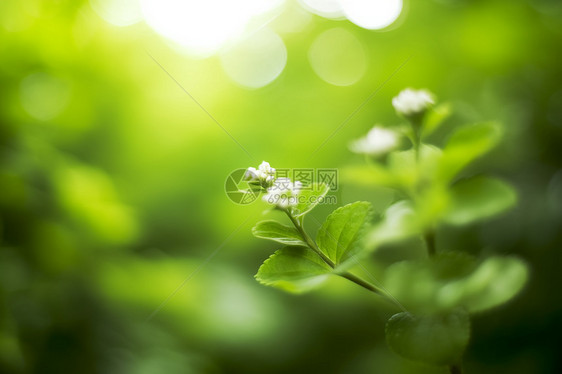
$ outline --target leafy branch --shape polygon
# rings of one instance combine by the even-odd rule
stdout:
[[[393,106],[407,123],[393,128],[376,125],[366,136],[351,143],[350,148],[353,152],[364,154],[369,162],[365,165],[346,168],[343,173],[344,179],[352,183],[396,189],[402,198],[388,208],[381,219],[372,224],[372,204],[359,201],[337,208],[325,219],[314,241],[304,228],[304,217],[329,193],[329,187],[320,183],[307,186],[287,178],[275,178],[277,172],[265,161],[257,169],[249,168],[246,176],[251,188],[264,191],[263,199],[288,216],[291,227],[272,220],[259,222],[252,230],[255,237],[271,240],[284,245],[269,257],[259,268],[256,279],[263,284],[292,292],[304,292],[320,286],[329,276],[340,276],[384,298],[402,310],[390,318],[386,325],[387,343],[394,352],[410,360],[448,367],[451,373],[461,373],[462,356],[470,337],[470,314],[484,311],[509,301],[524,287],[528,276],[527,264],[515,257],[494,255],[486,258],[476,258],[458,251],[441,251],[437,246],[437,234],[453,226],[461,227],[482,222],[513,207],[517,201],[517,194],[510,185],[499,179],[480,175],[458,178],[463,170],[498,144],[502,133],[499,124],[488,122],[459,127],[452,133],[444,146],[440,147],[427,142],[428,137],[446,121],[452,111],[449,104],[435,105],[435,97],[427,91],[406,89],[393,99]],[[390,265],[385,269],[383,287],[375,285],[349,272],[356,262],[390,243],[399,244],[416,237],[424,241],[428,257],[420,260],[404,260]],[[411,146],[408,150],[400,148],[402,137],[409,138]]]

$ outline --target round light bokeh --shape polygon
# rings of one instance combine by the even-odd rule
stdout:
[[[301,32],[309,25],[312,18],[312,14],[304,9],[296,3],[290,2],[285,4],[282,12],[272,21],[271,25],[272,29],[281,34],[288,33],[296,33]]]
[[[363,28],[371,30],[378,30],[390,26],[399,17],[403,7],[403,0],[340,0],[343,11],[346,17],[353,23]]]
[[[277,34],[267,28],[264,28],[255,33],[248,38],[239,42],[232,48],[221,54],[220,59],[223,68],[227,75],[234,81],[240,85],[249,88],[259,88],[265,86],[275,80],[282,73],[287,61],[287,51],[283,41]]]
[[[143,19],[139,0],[90,0],[90,4],[95,13],[97,14],[106,21],[117,26],[128,26],[137,23]]]
[[[343,28],[333,28],[324,32],[317,37],[311,46],[309,52],[309,61],[315,73],[323,80],[331,84],[339,86],[348,86],[357,82],[365,73],[367,66],[367,57],[364,49],[360,41],[350,32]]]
[[[62,80],[49,74],[40,72],[32,74],[23,79],[20,85],[20,100],[23,108],[30,116],[38,120],[44,121],[48,121],[59,115],[65,109],[70,97],[70,88],[68,84]]]
[[[334,19],[341,19],[345,18],[344,12],[341,4],[342,0],[299,0],[299,3],[306,9],[310,12],[316,14],[325,18]]]
[[[252,18],[268,12],[282,5],[284,0],[244,0],[240,1],[218,0],[141,0],[142,11],[148,25],[161,35],[178,44],[190,54],[195,56],[204,57],[210,56],[229,43],[240,38]]]

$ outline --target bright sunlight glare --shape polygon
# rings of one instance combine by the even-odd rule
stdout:
[[[235,40],[242,35],[252,18],[266,13],[283,4],[284,0],[245,0],[241,1],[221,0],[141,0],[143,14],[148,25],[161,35],[180,45],[191,55],[202,57],[206,57],[214,54],[222,47]]]
[[[265,86],[273,81],[281,74],[285,67],[287,60],[287,51],[283,40],[275,33],[267,28],[263,28],[246,39],[238,43],[232,48],[221,55],[221,64],[224,70],[231,79],[242,86],[255,89]]]
[[[93,10],[102,18],[106,21],[116,26],[130,26],[142,20],[142,14],[140,8],[139,0],[90,0],[90,4]]]
[[[341,19],[345,18],[342,8],[341,4],[340,4],[342,0],[299,0],[300,4],[306,9],[312,13],[316,14],[325,18],[334,19]]]
[[[346,16],[351,22],[363,28],[373,30],[382,29],[392,24],[399,16],[403,7],[403,0],[340,0],[341,5]]]

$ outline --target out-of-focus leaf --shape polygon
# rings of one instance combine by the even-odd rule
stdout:
[[[341,172],[342,181],[358,185],[390,187],[397,188],[399,185],[394,175],[382,165],[374,162],[373,162],[368,165],[355,166],[344,168]]]
[[[528,278],[528,269],[525,263],[519,259],[514,257],[505,257],[495,256],[489,258],[482,263],[468,277],[451,283],[446,285],[440,290],[439,299],[439,303],[443,305],[457,305],[461,304],[467,307],[470,312],[476,312],[486,310],[502,304],[508,301],[520,292]]]
[[[451,105],[448,103],[443,103],[439,105],[430,109],[426,115],[423,126],[422,133],[422,137],[427,137],[439,128],[444,121],[451,115],[452,111]]]
[[[447,181],[451,179],[461,170],[471,162],[486,153],[498,143],[501,137],[501,128],[498,123],[490,122],[486,122],[462,127],[456,130],[449,139],[444,149],[439,174],[442,180]]]
[[[432,181],[438,169],[442,155],[441,149],[431,145],[422,145],[417,158],[414,149],[390,153],[388,160],[388,168],[396,180],[398,184],[402,186],[406,191],[415,187],[420,181]]]
[[[385,288],[410,311],[424,313],[436,313],[448,308],[435,302],[439,299],[439,292],[447,283],[465,277],[475,269],[475,260],[466,254],[455,252],[447,252],[439,254],[433,258],[416,261],[404,261],[392,265],[386,270],[384,282]]]
[[[293,227],[286,226],[276,221],[269,220],[258,222],[252,229],[252,233],[255,237],[259,238],[272,240],[286,245],[297,246],[307,246],[299,232]]]
[[[410,201],[405,200],[395,203],[386,210],[383,220],[377,225],[367,234],[366,243],[368,249],[373,250],[379,246],[386,243],[395,242],[419,234],[420,230],[414,209]]]
[[[322,183],[314,183],[304,189],[300,192],[298,196],[298,205],[294,209],[294,217],[300,217],[311,211],[316,205],[322,201],[331,188],[327,185]]]
[[[332,270],[318,255],[308,248],[300,247],[285,247],[277,251],[264,262],[259,269],[255,277],[262,284],[279,288],[286,291],[298,293],[307,291],[316,287],[326,280]]]
[[[527,269],[524,263],[516,258],[495,256],[478,263],[471,257],[465,254],[448,252],[439,255],[434,258],[420,261],[407,261],[395,264],[388,268],[385,277],[385,288],[409,310],[422,313],[436,313],[446,311],[461,306],[472,312],[488,309],[504,303],[516,295],[525,284],[527,277]]]
[[[405,358],[415,361],[438,365],[449,365],[458,363],[468,343],[470,335],[470,320],[467,312],[460,308],[447,313],[432,315],[416,315],[405,312],[396,314],[390,318],[386,325],[386,340],[391,349]]]
[[[448,223],[456,225],[461,225],[468,224],[475,221],[487,218],[500,213],[510,208],[516,204],[517,200],[517,195],[514,189],[509,185],[498,179],[480,176],[473,178],[463,180],[455,184],[451,189],[451,203],[444,219]]]
[[[318,233],[316,240],[319,248],[323,252],[337,265],[347,260],[363,248],[361,239],[365,228],[368,224],[372,213],[372,205],[368,202],[355,202],[339,208],[331,213],[323,224]]]

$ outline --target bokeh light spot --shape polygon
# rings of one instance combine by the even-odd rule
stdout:
[[[252,88],[260,88],[270,83],[280,75],[286,65],[287,59],[287,51],[283,41],[277,34],[268,29],[263,29],[253,35],[249,38],[240,42],[233,48],[222,54],[220,58],[223,68],[229,77],[237,83],[245,87]]]
[[[178,44],[186,50],[190,55],[200,57],[207,57],[215,54],[218,50],[241,37],[250,21],[255,17],[269,12],[282,5],[283,0],[266,0],[262,1],[252,0],[237,1],[223,0],[141,0],[142,11],[148,25],[161,35]]]
[[[325,18],[334,19],[341,19],[345,18],[343,10],[339,0],[299,0],[300,4],[306,9],[312,13],[321,16]]]
[[[137,23],[143,19],[139,0],[90,0],[90,4],[93,10],[102,18],[106,21],[116,26],[128,26]]]
[[[40,72],[32,74],[23,79],[20,85],[20,98],[22,106],[27,113],[34,118],[43,121],[47,121],[52,119],[59,115],[67,105],[70,95],[70,88],[68,84],[62,80],[49,74]]]
[[[334,28],[324,32],[316,38],[309,51],[309,58],[312,68],[319,77],[331,84],[339,86],[347,86],[355,83],[364,75],[367,65],[367,58],[363,47],[360,41],[350,32],[342,28]]]
[[[403,7],[403,0],[342,0],[341,3],[344,13],[349,20],[356,25],[366,29],[375,30],[382,29],[392,24],[399,16]]]

